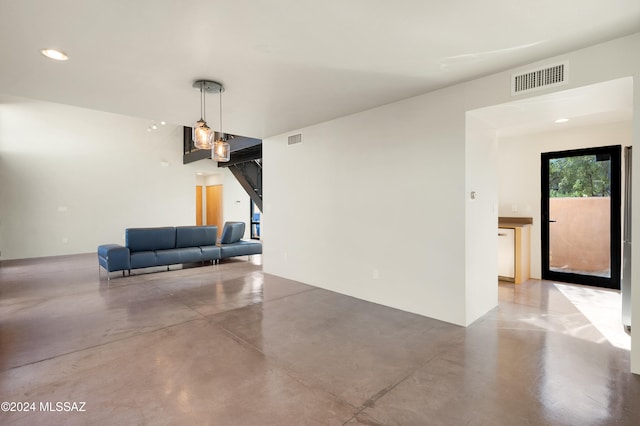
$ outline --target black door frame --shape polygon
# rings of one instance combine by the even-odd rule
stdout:
[[[549,280],[596,286],[613,289],[620,289],[621,259],[621,145],[543,153],[541,155],[541,215],[542,263],[542,279]],[[549,263],[549,160],[556,158],[590,155],[599,155],[601,154],[610,155],[611,163],[611,194],[610,229],[611,233],[610,248],[610,262],[611,270],[611,278],[554,271],[550,270]]]

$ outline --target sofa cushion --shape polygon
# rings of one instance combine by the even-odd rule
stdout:
[[[224,226],[223,231],[220,242],[222,244],[226,244],[235,243],[241,240],[244,235],[245,229],[245,222],[226,222]]]
[[[234,243],[220,246],[221,253],[221,257],[224,258],[247,255],[258,254],[262,254],[262,245],[260,242],[248,241],[241,241]]]
[[[157,250],[156,255],[157,261],[159,265],[167,265],[183,263],[202,262],[202,253],[199,247],[192,247],[190,248],[186,248],[162,250]]]
[[[176,228],[176,248],[206,246],[215,245],[217,238],[217,226],[181,226]]]
[[[130,261],[132,269],[150,267],[158,265],[156,258],[156,253],[153,251],[139,251],[137,252],[131,252]]]
[[[149,251],[175,248],[176,238],[176,231],[175,227],[159,227],[157,228],[129,228],[125,230],[126,245],[132,252],[145,251]]]
[[[215,246],[201,246],[200,248],[202,252],[202,260],[205,261],[216,260],[221,258],[221,250],[219,247]]]

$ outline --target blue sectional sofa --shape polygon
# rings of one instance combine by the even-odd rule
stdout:
[[[106,270],[108,279],[110,279],[109,272],[120,271],[125,272],[134,269],[188,263],[192,263],[212,261],[216,263],[219,259],[237,256],[257,254],[262,253],[262,246],[260,242],[241,240],[244,233],[245,226],[244,222],[226,222],[224,228],[220,242],[217,241],[217,226],[189,226],[146,228],[129,228],[125,230],[125,246],[114,244],[107,244],[98,246],[98,256],[99,266]]]

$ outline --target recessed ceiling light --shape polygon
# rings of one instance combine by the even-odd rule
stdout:
[[[561,118],[556,120],[555,119],[555,123],[564,123],[569,121],[569,119],[567,118]]]
[[[68,59],[68,56],[63,52],[53,49],[44,49],[40,51],[43,55],[51,59],[60,61],[64,61]]]

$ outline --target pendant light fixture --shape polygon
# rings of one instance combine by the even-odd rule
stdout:
[[[192,132],[192,137],[195,147],[199,149],[211,149],[213,145],[214,131],[210,128],[208,126],[205,120],[206,105],[205,104],[205,94],[213,92],[222,92],[222,85],[216,82],[207,80],[196,80],[192,86],[200,91],[201,95],[201,118],[196,123]]]
[[[224,90],[221,85],[220,90],[219,102],[220,124],[220,130],[218,134],[218,137],[213,144],[212,153],[212,160],[219,162],[228,162],[230,159],[230,144],[226,140],[225,134],[223,133],[222,120],[222,93]]]

